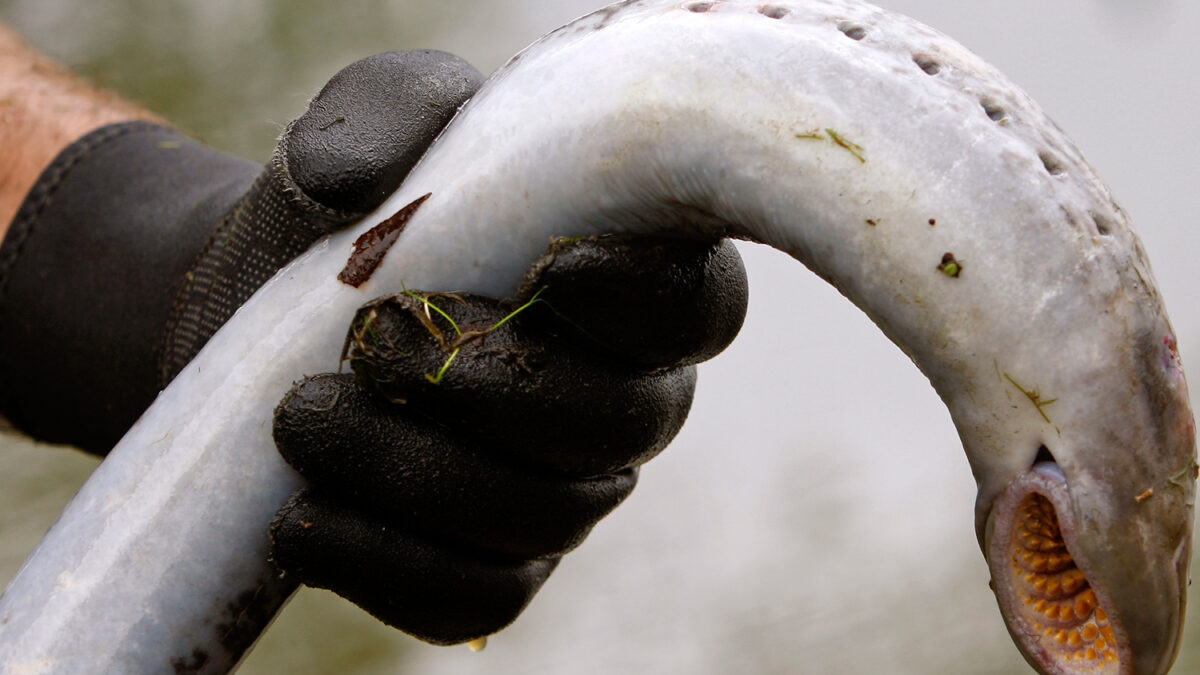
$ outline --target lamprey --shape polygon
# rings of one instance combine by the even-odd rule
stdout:
[[[1176,342],[1148,263],[1127,218],[1078,151],[1027,95],[963,47],[928,27],[855,0],[677,2],[625,1],[582,18],[544,37],[501,69],[453,121],[399,190],[374,215],[317,245],[258,292],[164,393],[90,480],[8,590],[0,607],[0,660],[10,672],[151,672],[178,665],[218,673],[235,663],[290,590],[266,562],[266,523],[298,480],[275,454],[270,435],[271,409],[296,377],[335,369],[345,330],[357,307],[377,296],[413,289],[509,295],[551,238],[615,232],[742,237],[792,254],[863,309],[926,375],[949,408],[978,483],[975,522],[1004,620],[1026,659],[1042,673],[1165,674],[1179,648],[1196,478],[1194,428]],[[428,194],[388,252],[358,288],[337,280],[360,236]]]

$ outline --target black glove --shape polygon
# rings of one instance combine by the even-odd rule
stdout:
[[[362,217],[393,191],[448,120],[481,84],[483,77],[467,63],[442,52],[383,53],[355,63],[335,75],[311,103],[306,113],[287,127],[267,167],[214,152],[167,128],[143,122],[114,124],[97,130],[72,144],[45,170],[19,210],[0,249],[0,413],[21,430],[42,440],[72,444],[105,455],[165,386],[245,300],[272,275],[319,238]]]
[[[684,423],[695,385],[695,362],[715,355],[735,337],[744,317],[747,290],[740,258],[730,243],[610,237],[558,243],[531,271],[520,295],[505,303],[479,296],[411,293],[377,300],[359,310],[349,332],[346,357],[355,375],[323,375],[301,382],[276,411],[275,439],[286,460],[311,482],[281,510],[271,530],[275,562],[307,585],[333,589],[387,623],[432,643],[452,644],[487,636],[517,617],[565,553],[579,544],[594,524],[631,492],[640,466],[664,448]]]
[[[328,375],[305,380],[286,396],[277,415],[276,436],[283,454],[314,486],[289,500],[272,529],[276,562],[306,583],[332,588],[390,623],[433,642],[456,642],[491,633],[515,618],[563,554],[632,489],[636,466],[661,450],[683,423],[695,381],[689,364],[719,352],[739,328],[745,307],[744,271],[730,245],[643,243],[616,239],[559,246],[532,271],[524,298],[539,300],[487,336],[467,341],[434,386],[450,355],[428,346],[409,371],[380,370],[378,345],[351,354],[359,377]],[[0,248],[0,413],[32,436],[105,453],[226,319],[272,274],[318,238],[369,212],[391,192],[481,78],[470,66],[443,53],[383,54],[354,64],[332,78],[302,117],[288,127],[266,169],[204,148],[169,129],[143,123],[115,124],[92,133],[62,152],[35,185]],[[459,302],[436,296],[431,302],[462,319],[459,327],[491,327],[519,307],[476,297]],[[395,329],[449,325],[421,321],[425,305],[410,300],[373,302],[354,327],[373,311]]]

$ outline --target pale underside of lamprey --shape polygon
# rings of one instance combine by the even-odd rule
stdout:
[[[164,393],[84,488],[0,602],[0,663],[51,663],[50,672],[147,671],[203,651],[208,673],[235,663],[246,643],[213,635],[222,618],[286,596],[265,560],[266,524],[297,480],[274,454],[269,432],[272,407],[296,377],[336,369],[344,332],[357,306],[406,288],[509,295],[551,238],[615,232],[742,237],[783,249],[837,287],[913,359],[948,406],[979,485],[975,522],[1004,620],[1026,659],[1043,673],[1165,674],[1179,649],[1195,487],[1194,427],[1175,340],[1144,253],[1124,214],[1070,141],[1022,91],[957,43],[924,25],[854,0],[684,2],[651,0],[616,4],[559,29],[517,56],[463,109],[400,188],[374,215],[317,246],[261,289]],[[356,239],[427,194],[385,256],[356,287],[338,281]],[[251,634],[265,619],[238,628]]]

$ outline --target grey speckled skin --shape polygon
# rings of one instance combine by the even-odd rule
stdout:
[[[556,31],[513,59],[460,113],[399,190],[362,223],[317,245],[254,296],[152,407],[85,487],[0,601],[0,659],[5,672],[160,671],[173,658],[209,657],[203,670],[220,673],[239,657],[213,637],[220,615],[267,576],[265,525],[297,480],[276,456],[270,441],[271,408],[295,377],[335,368],[345,326],[360,303],[406,287],[508,294],[553,235],[572,236],[611,231],[730,234],[760,241],[792,254],[861,307],[921,368],[949,407],[979,484],[977,529],[988,556],[996,498],[1037,483],[1062,514],[1064,533],[1116,628],[1121,673],[1166,673],[1178,648],[1194,499],[1195,432],[1173,334],[1139,243],[1122,212],[1072,144],[1023,92],[952,40],[911,20],[853,0],[682,2],[652,1],[615,4]],[[356,290],[335,280],[359,235],[425,193],[432,193],[371,279]],[[1003,561],[990,560],[1002,610],[1022,652],[1043,672],[1072,672],[1046,661],[1004,592]],[[1030,473],[1041,445],[1054,457],[1057,473]],[[949,252],[962,264],[958,270],[941,265]]]

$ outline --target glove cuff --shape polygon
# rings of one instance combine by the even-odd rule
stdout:
[[[208,149],[167,127],[140,121],[105,125],[71,144],[44,171],[27,196],[0,247],[0,413],[22,431],[45,441],[70,443],[104,455],[150,403],[160,388],[159,369],[163,332],[187,274],[212,234],[212,225],[230,210],[261,170],[262,166]]]

